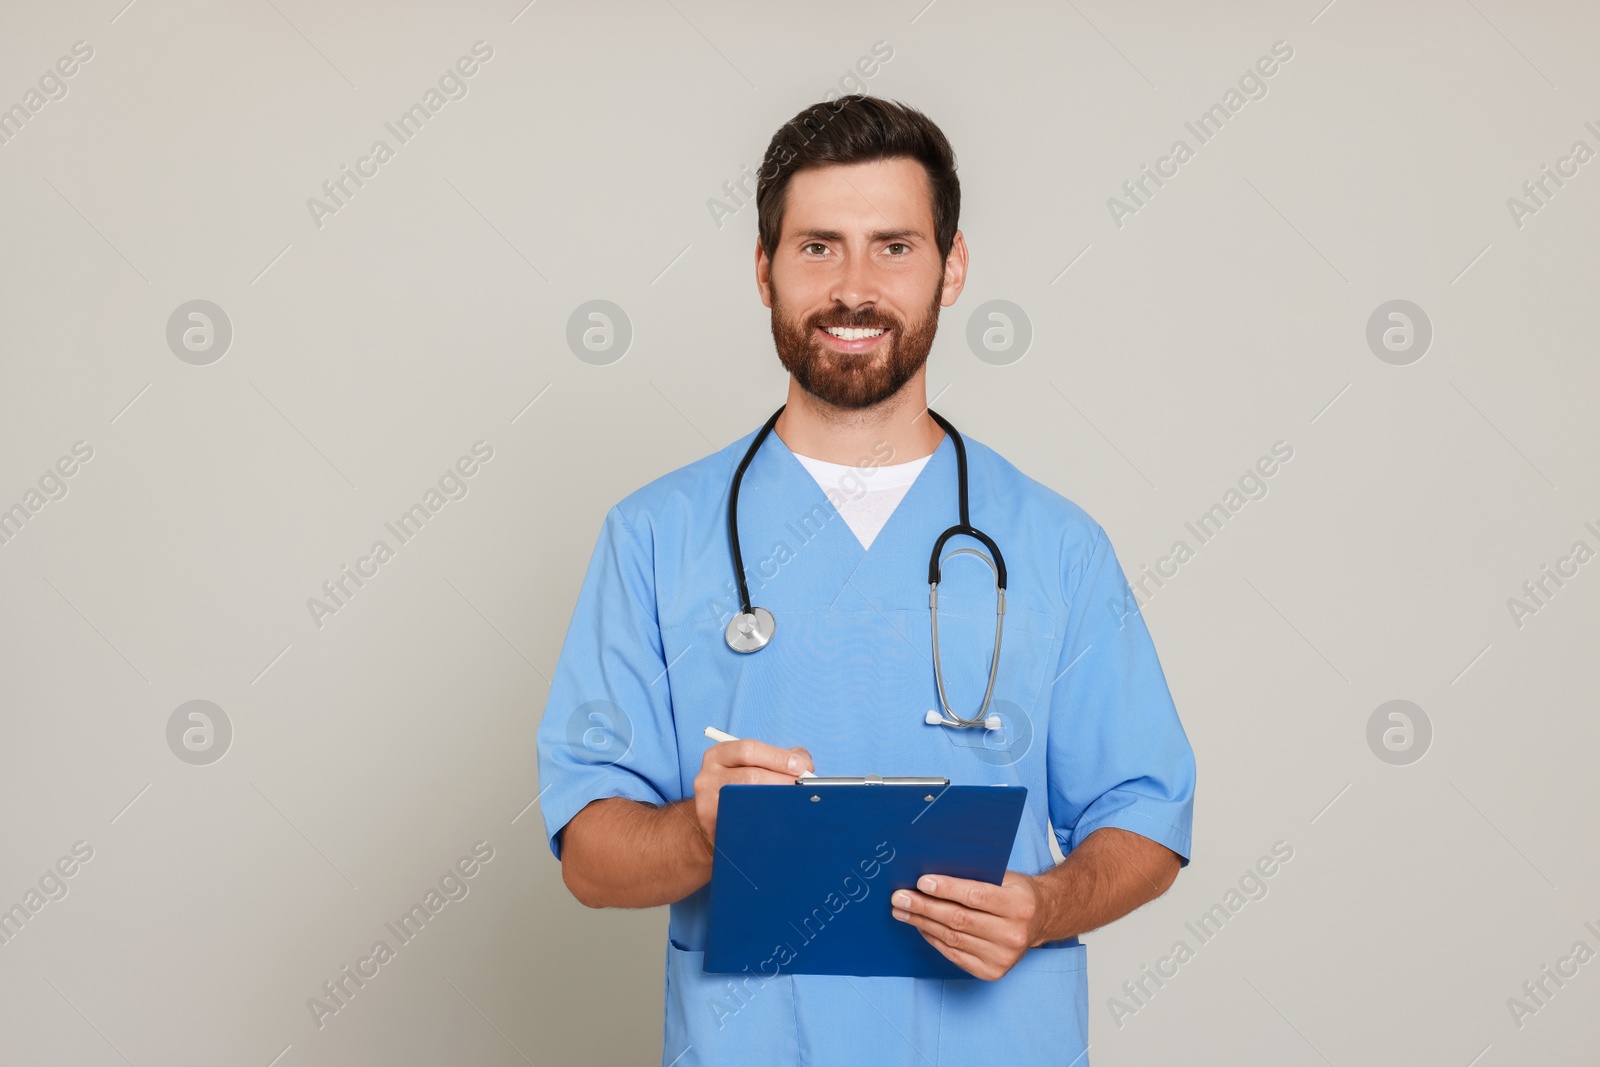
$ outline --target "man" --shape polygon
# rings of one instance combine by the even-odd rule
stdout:
[[[937,126],[913,109],[858,95],[808,108],[774,135],[759,179],[756,278],[782,364],[792,373],[786,405],[743,475],[737,515],[751,597],[777,620],[770,643],[751,654],[733,650],[724,630],[744,606],[735,582],[726,514],[732,476],[757,434],[646,485],[609,511],[583,584],[538,733],[545,825],[569,890],[588,907],[671,906],[666,968],[664,1064],[1087,1064],[1086,950],[1076,939],[1166,891],[1189,855],[1195,763],[1143,621],[1103,530],[1082,510],[967,437],[971,522],[999,543],[1009,572],[1001,647],[990,708],[1004,730],[958,729],[926,721],[942,705],[933,674],[926,560],[936,538],[958,518],[955,442],[926,411],[925,366],[940,310],[960,297],[968,265],[953,152]],[[1027,803],[1003,885],[926,875],[915,888],[850,906],[886,908],[974,978],[950,980],[793,974],[725,976],[702,971],[719,791],[727,783],[787,783],[813,769],[825,774],[933,775],[958,783],[1027,785]],[[948,707],[973,718],[989,683],[996,598],[986,563],[948,552],[980,542],[960,535],[946,545],[938,624]],[[702,732],[709,725],[742,739],[712,743]],[[1048,846],[1052,832],[1067,858],[1056,866]]]

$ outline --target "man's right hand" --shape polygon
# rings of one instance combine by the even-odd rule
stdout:
[[[805,771],[815,771],[810,753],[804,747],[782,748],[751,739],[717,742],[703,756],[702,766],[693,783],[694,802],[697,817],[707,841],[714,842],[720,787],[729,784],[790,784]]]

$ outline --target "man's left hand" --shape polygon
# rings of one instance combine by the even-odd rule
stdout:
[[[955,964],[978,978],[993,981],[1005,975],[1038,940],[1044,902],[1035,877],[1007,870],[1000,885],[943,875],[923,875],[914,890],[898,890],[890,897],[894,918],[915,925],[927,941]]]

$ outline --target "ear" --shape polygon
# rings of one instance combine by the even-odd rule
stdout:
[[[764,306],[770,310],[773,306],[771,280],[771,263],[761,242],[758,237],[756,244],[755,266],[756,280],[759,295]]]
[[[945,262],[940,302],[941,306],[948,307],[953,305],[963,290],[968,267],[968,251],[963,234],[959,229],[954,236],[952,246]]]

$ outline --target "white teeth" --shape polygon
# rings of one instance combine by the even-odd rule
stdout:
[[[839,339],[849,341],[866,339],[878,336],[887,331],[881,328],[866,329],[862,328],[849,328],[827,327],[826,332]]]

